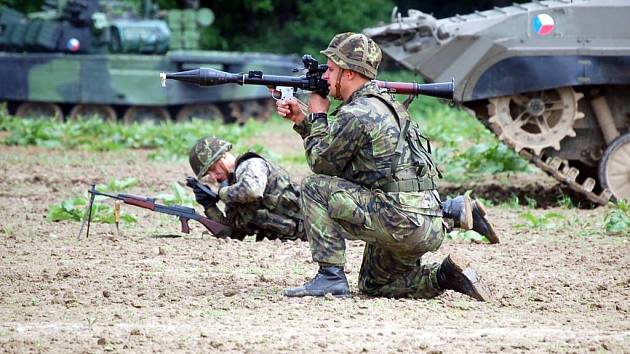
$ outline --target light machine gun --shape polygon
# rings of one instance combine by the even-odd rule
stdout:
[[[89,234],[92,206],[94,202],[94,198],[98,195],[103,196],[121,201],[127,204],[139,207],[160,213],[176,216],[179,218],[181,225],[181,231],[188,234],[190,230],[188,223],[189,220],[194,220],[200,223],[211,233],[215,236],[221,238],[230,230],[228,226],[219,223],[197,213],[193,208],[177,205],[168,206],[155,203],[155,198],[125,194],[110,194],[97,191],[93,184],[91,189],[87,191],[91,194],[87,209],[88,213],[87,219],[84,219],[77,237],[79,240],[87,220],[87,224],[86,239]],[[118,205],[115,210],[116,218],[116,222],[118,222]]]

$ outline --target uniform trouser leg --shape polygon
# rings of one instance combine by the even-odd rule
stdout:
[[[364,251],[363,261],[359,275],[358,287],[361,291],[370,295],[399,298],[400,297],[425,298],[432,298],[440,295],[443,291],[439,289],[437,281],[437,272],[439,267],[439,263],[424,264],[406,264],[399,259],[396,254],[376,244],[366,244]]]
[[[403,296],[432,297],[439,295],[436,276],[438,265],[419,266],[419,260],[423,254],[438,249],[443,239],[442,218],[420,215],[409,218],[407,214],[393,207],[384,194],[375,192],[358,185],[336,177],[320,175],[312,175],[304,180],[302,188],[302,208],[304,216],[304,224],[314,261],[321,264],[336,265],[345,265],[345,239],[357,239],[367,242],[359,284],[361,290],[374,295],[397,297]]]

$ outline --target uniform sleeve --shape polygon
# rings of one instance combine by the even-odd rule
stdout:
[[[349,110],[340,110],[335,119],[330,122],[326,119],[316,119],[310,123],[310,132],[304,139],[304,144],[308,163],[312,171],[317,174],[338,175],[344,170],[346,166],[366,140],[366,136],[361,122],[353,111]]]
[[[250,203],[259,201],[263,196],[268,180],[268,174],[269,170],[265,161],[260,158],[250,158],[239,165],[235,172],[235,176],[236,182],[229,186],[222,188],[219,192],[219,196],[222,201],[227,204],[232,203]]]
[[[216,205],[213,205],[208,208],[205,211],[206,216],[210,219],[228,227],[223,232],[223,237],[238,239],[242,240],[248,233],[242,229],[234,222],[229,219]]]
[[[213,204],[204,211],[205,215],[209,218],[224,225],[228,225],[227,219],[226,218],[222,211],[220,210],[216,204]]]
[[[303,138],[307,137],[310,133],[311,123],[309,119],[309,115],[298,124],[294,124],[293,129]]]

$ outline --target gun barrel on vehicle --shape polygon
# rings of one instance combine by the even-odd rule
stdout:
[[[292,87],[299,89],[321,93],[322,92],[327,93],[328,89],[326,81],[321,79],[307,76],[290,76],[266,75],[259,71],[251,71],[247,73],[231,73],[209,68],[201,68],[197,69],[171,73],[161,73],[162,86],[166,85],[164,80],[169,79],[191,83],[203,86],[211,86],[231,83],[241,85],[249,84],[256,85],[262,85],[270,87]],[[375,80],[376,84],[392,93],[414,95],[424,95],[448,99],[452,99],[454,90],[454,81],[439,83],[421,84],[413,82],[395,82]]]

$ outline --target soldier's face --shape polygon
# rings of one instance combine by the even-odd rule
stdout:
[[[225,165],[223,159],[222,159],[213,164],[213,165],[208,171],[207,175],[215,181],[219,183],[220,183],[228,179],[229,172]]]
[[[328,68],[322,76],[322,78],[328,82],[328,86],[331,96],[337,98],[341,97],[340,91],[338,93],[336,87],[339,77],[342,73],[341,68],[328,58],[327,63]],[[343,82],[343,77],[342,80]]]

